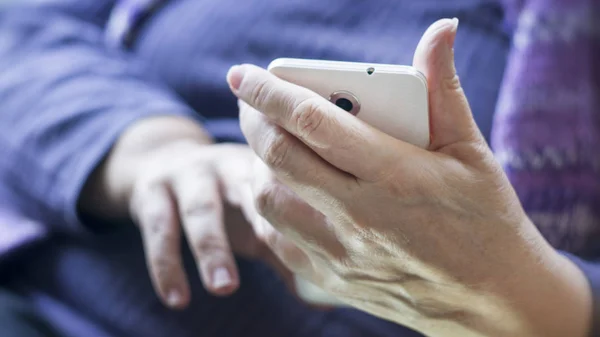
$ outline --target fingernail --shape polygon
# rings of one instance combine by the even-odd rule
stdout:
[[[175,290],[172,290],[168,293],[167,298],[167,303],[170,307],[174,307],[179,306],[182,300],[182,297],[179,291]]]
[[[459,19],[455,17],[451,20],[452,31],[451,29],[451,33],[447,41],[448,46],[450,49],[454,48],[454,44],[459,23]]]
[[[451,20],[453,25],[455,29],[457,29],[459,24],[459,19],[456,17],[455,17]]]
[[[227,77],[228,82],[231,88],[235,91],[239,89],[241,83],[245,73],[245,68],[239,65],[233,65],[228,72]]]
[[[228,286],[232,284],[232,279],[230,274],[227,268],[223,267],[218,267],[213,273],[212,282],[213,288],[218,289],[223,288]]]

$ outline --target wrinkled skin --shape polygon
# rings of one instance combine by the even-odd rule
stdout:
[[[198,123],[189,119],[163,116],[140,121],[131,126],[119,139],[104,162],[94,173],[84,188],[80,204],[83,212],[112,222],[130,218],[138,225],[143,239],[145,254],[150,276],[157,294],[164,304],[173,309],[185,309],[191,298],[189,283],[182,261],[182,240],[186,240],[194,256],[200,276],[207,291],[217,296],[226,296],[236,291],[241,283],[233,254],[269,263],[294,290],[291,275],[289,271],[272,252],[246,219],[256,216],[251,186],[256,155],[248,146],[233,144],[213,144],[205,135]]]
[[[456,20],[440,20],[432,25],[424,35],[415,53],[414,64],[428,79],[432,141],[429,149],[420,149],[376,130],[310,91],[278,79],[263,69],[250,65],[235,66],[229,71],[228,80],[232,90],[240,99],[240,114],[242,129],[250,145],[264,164],[257,164],[258,181],[253,184],[258,210],[264,218],[250,219],[277,255],[290,269],[354,306],[432,336],[586,336],[591,310],[589,289],[580,271],[550,247],[525,214],[513,189],[489,150],[474,121],[454,67],[453,43],[457,27]]]

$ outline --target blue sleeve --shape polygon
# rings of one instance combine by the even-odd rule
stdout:
[[[100,163],[121,133],[133,122],[154,115],[181,115],[200,120],[199,116],[166,88],[147,77],[144,67],[124,52],[109,50],[103,47],[103,29],[96,22],[53,6],[32,7],[23,6],[0,9],[0,179],[11,192],[9,199],[2,202],[48,224],[53,224],[58,231],[82,231],[77,212],[77,203],[81,189],[94,168]]]
[[[586,260],[568,253],[561,252],[564,256],[568,258],[577,265],[587,278],[592,294],[593,311],[591,336],[595,337],[600,336],[600,261],[594,261]]]

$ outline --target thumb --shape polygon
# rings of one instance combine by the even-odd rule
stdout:
[[[471,141],[479,138],[479,133],[472,116],[470,108],[461,86],[455,67],[453,46],[458,25],[458,19],[440,19],[429,27],[421,39],[414,54],[413,66],[423,73],[427,79],[429,92],[431,140],[430,150],[437,151],[450,145],[465,141]]]

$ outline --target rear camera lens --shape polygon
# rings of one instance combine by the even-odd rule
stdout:
[[[348,99],[344,98],[338,98],[335,102],[336,105],[342,109],[348,112],[352,111],[354,106],[353,107],[353,103]]]
[[[329,96],[328,100],[334,104],[338,107],[355,116],[359,113],[361,106],[359,101],[351,92],[345,91],[336,91]]]

